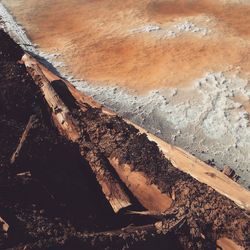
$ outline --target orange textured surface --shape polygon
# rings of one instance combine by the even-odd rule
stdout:
[[[248,76],[250,63],[250,14],[250,5],[226,3],[210,0],[200,1],[196,0],[188,1],[181,0],[171,1],[113,1],[109,0],[99,1],[81,1],[77,0],[71,1],[33,1],[11,1],[3,1],[12,11],[18,20],[23,24],[32,40],[46,50],[51,51],[56,48],[62,55],[68,66],[68,70],[76,76],[89,81],[104,84],[115,84],[142,92],[163,87],[176,86],[186,86],[209,71],[215,71],[226,70],[228,66],[236,67],[240,66],[243,74]],[[155,35],[156,32],[138,33],[131,33],[131,30],[146,24],[156,24],[164,27],[190,18],[196,22],[205,17],[212,19],[207,24],[210,34],[206,36],[198,36],[193,33],[187,32],[171,39],[162,39]],[[26,8],[19,8],[25,4]]]

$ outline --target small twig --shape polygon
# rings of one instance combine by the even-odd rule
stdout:
[[[22,135],[19,143],[14,153],[12,154],[10,162],[12,164],[14,164],[19,156],[19,155],[24,143],[28,136],[30,131],[34,124],[37,120],[37,116],[35,115],[31,115],[24,131]]]
[[[31,175],[30,171],[28,171],[26,172],[18,173],[17,176],[26,176],[31,177]]]

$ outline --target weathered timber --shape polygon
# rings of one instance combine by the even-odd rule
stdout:
[[[131,165],[125,164],[120,164],[118,159],[112,158],[108,160],[114,168],[121,179],[126,185],[143,206],[148,209],[150,213],[154,214],[155,213],[165,213],[171,207],[173,202],[172,198],[168,195],[162,192],[155,184],[151,184],[147,176],[142,172],[136,171],[132,171]]]
[[[217,247],[216,249],[221,250],[245,250],[244,247],[242,247],[238,245],[232,240],[225,237],[218,239],[216,243]]]
[[[60,98],[51,85],[48,79],[46,78],[41,70],[34,60],[30,60],[29,55],[24,55],[22,59],[26,66],[28,71],[36,83],[39,87],[47,103],[50,108],[54,123],[60,132],[62,134],[75,143],[80,137],[80,133],[76,125],[76,121],[74,119],[71,115],[69,110]]]
[[[147,134],[149,140],[156,142],[159,148],[164,154],[167,159],[170,160],[173,166],[190,175],[197,180],[208,185],[219,193],[233,201],[240,207],[246,210],[250,211],[250,192],[229,178],[218,170],[213,168],[187,152],[179,148],[167,143],[159,138],[153,135],[141,127],[126,119],[123,119],[128,123],[134,126],[142,133]],[[114,112],[104,107],[90,97],[79,91],[74,88],[74,86],[67,81],[54,74],[45,67],[39,63],[41,69],[46,76],[50,81],[58,80],[59,79],[64,81],[72,95],[76,98],[79,103],[86,103],[93,107],[101,108],[102,112],[109,115],[116,115]]]
[[[110,172],[105,171],[103,166],[100,170],[100,165],[105,164],[109,164],[114,170],[118,175],[134,196],[139,201],[141,205],[152,212],[164,213],[170,207],[172,203],[172,199],[166,194],[161,192],[159,188],[155,185],[151,185],[149,178],[145,174],[133,171],[129,174],[130,178],[128,178],[123,170],[127,170],[121,164],[110,159],[104,164],[104,162],[100,160],[98,153],[92,150],[91,156],[88,156],[88,153],[83,155],[88,161],[94,173],[98,175],[97,177],[98,181],[101,185],[105,192],[106,197],[114,208],[118,202],[125,205],[124,200],[114,199],[109,195],[111,191],[114,197],[116,190],[119,186],[117,182],[112,181],[113,176]],[[51,82],[62,80],[66,85],[71,95],[75,98],[77,103],[80,107],[83,113],[88,109],[88,105],[94,108],[100,108],[104,112],[109,115],[116,115],[116,114],[97,103],[90,97],[83,95],[79,92],[68,82],[56,76],[40,64],[36,62],[46,78]],[[35,62],[35,60],[29,56],[26,58],[25,56],[26,63],[26,67],[28,64],[28,60]],[[109,182],[109,183],[105,181],[105,178],[111,181]],[[128,206],[132,204],[127,203]],[[99,160],[92,160],[97,159]]]
[[[126,120],[130,124],[134,125],[141,133],[145,133],[148,137],[149,140],[156,142],[159,148],[163,153],[168,160],[173,164],[173,166],[190,175],[197,180],[202,183],[206,184],[224,196],[225,196],[234,202],[240,207],[250,212],[250,192],[240,185],[218,170],[210,166],[182,149],[169,144],[140,127],[130,121]]]
[[[151,212],[164,213],[168,209],[169,209],[172,203],[172,199],[166,194],[161,192],[159,188],[155,185],[149,184],[150,180],[144,173],[136,171],[127,171],[128,168],[123,166],[117,161],[113,159],[108,159],[111,165],[120,178],[128,188],[141,204],[144,207]],[[96,102],[92,98],[81,93],[74,88],[74,86],[67,81],[55,75],[42,65],[40,63],[39,65],[44,74],[51,82],[58,80],[62,80],[65,84],[72,95],[76,100],[83,113],[87,110],[88,105],[94,108],[98,108],[102,110],[102,112],[110,116],[116,116],[115,113]]]
[[[26,66],[28,71],[36,83],[39,87],[50,109],[54,124],[62,135],[74,142],[79,144],[79,147],[81,147],[81,133],[76,121],[71,114],[68,108],[61,99],[55,91],[51,85],[49,80],[45,76],[40,68],[38,63],[30,55],[26,54],[22,57],[22,61]],[[110,171],[109,169],[105,168],[104,164],[97,165],[90,162],[90,166],[92,170],[95,174],[105,196],[106,197],[115,213],[119,212],[120,210],[125,208],[131,206],[131,202],[129,197],[126,193],[124,189]]]
[[[100,152],[96,149],[93,149],[86,152],[84,151],[81,152],[82,156],[87,160],[92,170],[95,174],[98,182],[99,182],[102,187],[103,191],[105,194],[107,200],[108,200],[112,207],[115,212],[119,212],[121,208],[127,208],[131,206],[132,204],[129,197],[123,190],[124,190],[119,183],[114,175],[114,174],[106,170],[111,168],[111,167],[107,158]]]

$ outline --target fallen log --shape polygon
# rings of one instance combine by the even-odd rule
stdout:
[[[134,172],[129,176],[133,178],[127,178],[126,175],[122,174],[123,167],[118,163],[108,159],[108,160],[115,171],[124,183],[132,193],[135,196],[142,206],[152,212],[156,212],[161,213],[165,212],[170,207],[172,203],[172,199],[168,195],[161,192],[159,188],[155,185],[151,185],[149,178],[142,173]],[[106,168],[102,167],[101,170],[99,164],[95,164],[98,162],[90,159],[98,158],[98,153],[93,155],[89,156],[83,153],[83,156],[88,160],[91,167],[93,171],[96,175],[98,180],[101,185],[106,197],[112,205],[114,211],[119,210],[123,206],[127,205],[127,207],[131,205],[127,196],[127,199],[119,200],[119,198],[114,199],[111,197],[116,196],[117,190],[120,186],[118,182],[114,180],[112,173],[106,171]],[[82,112],[86,112],[88,104],[93,108],[100,108],[110,115],[116,115],[110,111],[104,108],[99,104],[95,102],[92,98],[84,96],[74,88],[71,84],[64,80],[65,83],[69,91],[76,100],[77,104],[81,107]],[[40,76],[42,72],[44,78],[46,79],[47,83],[62,79],[54,75],[43,66],[36,61],[29,55],[25,55],[22,60],[28,68],[38,68]],[[116,208],[117,203],[121,204]],[[112,196],[110,196],[111,192]]]
[[[18,145],[14,153],[12,154],[10,162],[12,163],[10,164],[14,164],[19,156],[22,149],[23,145],[27,138],[34,124],[37,120],[37,116],[35,115],[31,115],[29,119],[25,129],[22,135]]]
[[[107,199],[115,212],[119,212],[122,208],[127,208],[132,205],[132,201],[131,203],[129,196],[124,191],[121,195],[121,191],[125,190],[120,185],[120,184],[115,177],[114,174],[109,171],[106,170],[111,168],[110,167],[109,162],[97,149],[91,150],[85,153],[84,149],[81,153],[88,162],[96,176],[97,180],[100,184],[101,185]]]
[[[73,117],[72,117],[68,108],[62,101],[53,88],[50,83],[36,63],[37,62],[30,60],[32,59],[27,60],[28,55],[24,55],[22,59],[24,61],[28,71],[40,89],[51,111],[54,123],[60,132],[70,140],[74,142],[80,138],[80,133],[77,126],[76,127],[76,122]]]
[[[70,140],[76,143],[81,147],[81,133],[76,121],[71,114],[68,108],[61,99],[55,91],[51,85],[49,81],[45,76],[37,63],[31,56],[27,54],[23,56],[22,60],[26,66],[28,71],[40,89],[45,100],[50,109],[54,124],[57,128],[60,133]],[[119,212],[120,210],[128,207],[132,204],[129,198],[124,189],[110,171],[110,170],[99,164],[98,167],[90,162],[90,166],[95,174],[98,181],[106,198],[109,202],[115,213]]]
[[[197,180],[202,183],[204,183],[211,187],[219,193],[228,198],[234,202],[240,207],[250,212],[250,192],[244,188],[224,174],[217,169],[213,168],[187,152],[182,149],[169,144],[138,126],[130,121],[127,120],[125,121],[136,127],[141,133],[145,133],[147,135],[149,140],[156,142],[159,148],[163,153],[168,160],[173,164],[173,166],[190,175]]]
[[[138,129],[141,133],[145,133],[147,135],[149,140],[156,142],[159,148],[163,153],[168,160],[170,160],[173,166],[190,175],[197,180],[202,183],[206,184],[224,196],[225,196],[234,202],[240,207],[246,210],[250,211],[250,192],[228,177],[222,173],[218,170],[210,166],[204,162],[180,148],[174,146],[164,141],[150,133],[143,128],[130,121],[131,120],[124,119],[127,123],[132,125]],[[71,84],[67,81],[54,74],[41,64],[39,64],[40,68],[49,80],[52,81],[60,79],[65,82],[69,90],[78,102],[80,104],[86,105],[86,103],[93,107],[96,107],[101,109],[103,113],[113,116],[117,114],[108,109],[97,102],[90,97],[79,91]]]

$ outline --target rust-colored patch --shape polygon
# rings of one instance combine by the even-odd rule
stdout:
[[[148,12],[154,19],[158,19],[162,21],[162,19],[168,19],[176,17],[194,16],[202,14],[208,15],[217,18],[219,22],[223,24],[241,36],[250,36],[250,29],[249,25],[250,21],[250,5],[238,4],[223,3],[218,1],[204,0],[193,0],[189,1],[185,0],[177,0],[173,1],[169,0],[164,1],[154,1],[148,5]]]
[[[162,42],[156,41],[149,38],[129,37],[124,38],[112,38],[99,41],[80,52],[77,49],[74,56],[66,59],[69,65],[73,65],[72,70],[74,74],[94,82],[117,83],[121,86],[137,90],[139,92],[143,92],[154,89],[168,87],[184,86],[190,83],[194,79],[198,78],[210,71],[217,71],[224,70],[228,65],[232,65],[236,66],[241,64],[243,70],[248,68],[246,66],[250,59],[250,49],[237,44],[235,40],[219,43],[215,40],[206,41],[197,37],[182,37]],[[248,49],[248,55],[245,54]]]
[[[249,72],[250,62],[250,30],[249,26],[250,20],[250,5],[224,3],[213,0],[206,0],[200,1],[196,0],[156,1],[151,0],[133,1],[109,0],[83,1],[75,0],[71,1],[61,0],[51,1],[47,0],[41,1],[28,0],[24,1],[4,0],[5,4],[10,7],[18,21],[24,25],[33,41],[46,50],[52,51],[56,48],[61,55],[60,60],[66,61],[68,70],[76,76],[96,84],[116,84],[120,86],[135,90],[139,93],[144,93],[151,90],[167,87],[177,87],[189,85],[193,80],[201,77],[209,71],[219,71],[227,69],[228,65],[235,67],[240,66],[243,74]],[[176,38],[168,39],[160,39],[150,33],[131,34],[130,30],[148,23],[167,24],[180,17],[180,21],[185,21],[185,17],[198,16],[202,14],[207,15],[216,20],[216,24],[212,29],[210,39],[192,34],[184,34]],[[20,7],[24,4],[26,8]]]

